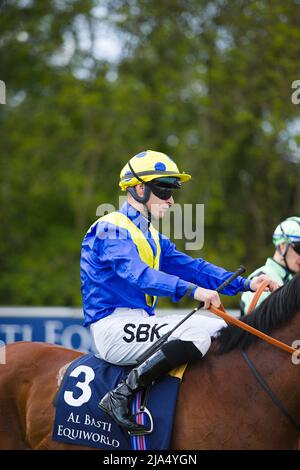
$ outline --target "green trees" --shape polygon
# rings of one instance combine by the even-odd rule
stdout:
[[[181,168],[192,173],[193,179],[177,198],[180,203],[205,203],[205,242],[203,250],[191,253],[233,270],[242,262],[250,272],[272,252],[271,237],[273,229],[282,218],[300,213],[299,117],[300,106],[291,103],[292,81],[299,79],[300,9],[298,1],[194,0],[133,0],[95,1],[79,0],[44,2],[26,0],[17,2],[3,1],[0,19],[0,77],[7,85],[7,105],[0,105],[0,199],[1,203],[0,246],[0,303],[8,304],[80,305],[79,261],[81,240],[95,216],[97,206],[104,201],[117,205],[116,185],[121,168],[128,157],[146,148],[158,149],[172,155]],[[98,35],[109,26],[119,38],[123,53],[113,61],[99,59]]]

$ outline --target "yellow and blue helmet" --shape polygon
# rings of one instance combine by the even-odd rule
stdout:
[[[128,163],[121,169],[119,187],[124,191],[141,183],[148,183],[158,179],[163,183],[163,181],[167,182],[175,179],[180,182],[185,182],[191,180],[191,175],[179,171],[179,170],[176,164],[170,157],[163,153],[151,150],[147,150],[139,153],[130,159]]]

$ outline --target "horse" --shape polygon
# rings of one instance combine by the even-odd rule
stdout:
[[[260,340],[235,326],[231,325],[222,329],[205,357],[188,366],[179,390],[170,449],[177,450],[254,450],[297,449],[300,429],[296,422],[300,423],[300,369],[290,355]],[[20,342],[6,345],[6,364],[0,365],[0,449],[40,449],[57,450],[84,449],[84,447],[56,442],[51,439],[55,411],[53,400],[57,392],[59,371],[64,366],[79,357],[82,353],[46,343]],[[300,275],[273,293],[247,317],[241,317],[242,321],[289,344],[300,337]],[[246,362],[242,352],[247,355],[275,395],[289,412],[287,416],[272,402],[270,396],[260,384]]]

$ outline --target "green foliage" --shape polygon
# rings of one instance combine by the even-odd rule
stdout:
[[[117,183],[120,169],[131,155],[148,148],[164,151],[174,157],[180,168],[192,173],[193,179],[177,198],[180,203],[205,203],[205,243],[202,251],[190,253],[231,270],[243,262],[249,272],[261,264],[272,251],[271,236],[273,229],[282,218],[300,213],[300,165],[291,145],[299,145],[299,136],[291,136],[292,125],[299,117],[299,107],[291,103],[291,83],[299,78],[300,28],[300,9],[297,1],[186,0],[115,0],[111,1],[71,0],[13,2],[6,0],[2,5],[0,20],[0,77],[7,85],[7,104],[0,107],[0,240],[0,300],[1,304],[64,305],[80,305],[79,261],[81,241],[87,229],[96,217],[96,207],[104,201],[117,205]],[[116,62],[96,59],[92,39],[108,24],[118,34],[124,50]],[[91,39],[89,48],[82,47],[79,34],[82,28]],[[106,9],[105,17],[96,19],[94,6]],[[165,299],[159,306],[171,305]],[[186,307],[188,300],[179,304]]]

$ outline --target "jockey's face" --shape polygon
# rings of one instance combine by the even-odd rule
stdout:
[[[172,195],[166,200],[163,200],[159,198],[151,192],[151,194],[149,200],[146,204],[147,209],[150,211],[154,219],[159,219],[163,218],[166,212],[174,203],[174,199]]]
[[[296,273],[300,273],[300,254],[299,254],[294,250],[292,246],[289,246],[289,249],[287,255],[288,262],[290,267],[291,267],[292,271]]]
[[[147,209],[150,211],[154,219],[159,219],[163,218],[166,212],[174,203],[174,201],[173,196],[170,196],[167,200],[163,200],[159,198],[151,192],[150,198],[146,204]],[[143,196],[144,192],[144,186],[145,185],[141,184],[136,186],[136,191],[139,196]]]
[[[289,245],[286,256],[287,265],[289,266],[290,270],[294,272],[295,273],[300,273],[300,254],[299,254],[295,251],[291,245]],[[280,244],[281,253],[282,251],[283,253],[286,248],[286,244],[282,244],[281,246]]]

